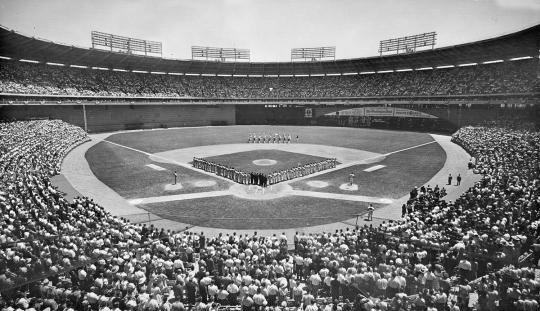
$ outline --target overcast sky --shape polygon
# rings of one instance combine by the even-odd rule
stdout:
[[[380,40],[425,32],[436,31],[438,35],[438,47],[474,41],[509,33],[540,23],[540,0],[263,0],[155,0],[0,0],[0,24],[25,34],[63,43],[86,47],[90,47],[90,31],[95,30],[138,38],[163,42],[163,57],[186,59],[191,57],[190,46],[195,45],[244,48],[251,49],[252,61],[290,61],[290,48],[298,47],[336,46],[336,58],[367,57],[377,55],[378,44]]]

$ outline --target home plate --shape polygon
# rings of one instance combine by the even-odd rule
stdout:
[[[192,184],[196,187],[210,187],[216,185],[216,182],[212,180],[198,180],[200,181],[196,181]]]
[[[182,189],[183,187],[181,183],[177,183],[175,184],[169,184],[165,185],[164,190],[167,191],[172,191]]]
[[[328,186],[329,185],[328,183],[323,181],[319,181],[315,180],[316,181],[310,181],[306,182],[307,185],[316,188],[323,188]]]
[[[166,169],[157,165],[151,164],[147,164],[146,166],[155,170],[160,171],[165,171]]]
[[[353,184],[351,185],[348,183],[344,184],[343,184],[338,187],[342,190],[351,191],[356,191],[358,190],[358,186],[357,184]]]

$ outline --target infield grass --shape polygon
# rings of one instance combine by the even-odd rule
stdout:
[[[277,150],[255,150],[228,154],[204,158],[207,160],[238,169],[245,172],[256,172],[266,174],[278,171],[285,169],[289,169],[300,165],[322,161],[326,158],[310,155]],[[253,160],[268,159],[275,160],[276,164],[265,166],[254,164]]]

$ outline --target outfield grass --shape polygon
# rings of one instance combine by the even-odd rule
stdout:
[[[280,229],[319,225],[355,218],[355,214],[364,213],[367,209],[367,203],[361,202],[343,201],[297,196],[292,196],[264,201],[241,199],[231,196],[222,196],[224,197],[188,200],[140,205],[141,207],[161,217],[168,219],[199,226],[233,229]]]
[[[428,145],[416,148],[390,155],[383,161],[367,165],[359,165],[331,172],[321,175],[292,183],[293,189],[326,192],[353,194],[397,199],[409,193],[412,187],[422,185],[428,181],[443,167],[446,160],[446,154],[439,144],[434,143]],[[339,186],[348,182],[350,172],[354,172],[355,176],[354,183],[359,185],[358,191],[348,191],[339,189]],[[330,186],[323,188],[317,188],[309,186],[306,182],[315,180],[327,182]],[[380,164],[387,167],[371,172],[363,172],[364,169]],[[441,186],[445,184],[445,180],[441,180],[439,184]]]
[[[106,142],[100,142],[88,150],[85,156],[93,173],[98,179],[111,188],[123,197],[128,199],[186,193],[200,192],[229,189],[231,183],[220,179],[173,164],[167,163],[155,162],[149,159],[147,155],[111,144]],[[178,190],[166,191],[164,189],[167,184],[171,184],[174,180],[173,173],[176,169],[178,176],[178,181],[182,184],[183,188]],[[197,187],[194,182],[211,180],[216,182],[216,185],[208,187]],[[146,166],[148,164],[155,164],[168,170],[165,171],[158,171]]]
[[[253,151],[240,152],[216,156],[204,158],[209,161],[210,161],[238,169],[245,172],[256,172],[266,174],[295,167],[299,165],[323,161],[327,158],[310,155],[277,150],[251,150]],[[263,166],[254,164],[253,160],[268,159],[275,160],[277,163],[273,165]]]
[[[110,135],[107,140],[151,153],[156,153],[170,150],[207,145],[239,143],[247,142],[249,133],[290,133],[294,136],[299,135],[301,143],[317,144],[358,149],[379,153],[386,153],[432,141],[432,137],[428,134],[424,133],[355,128],[292,126],[224,126],[218,127],[184,128],[163,130],[139,131]]]

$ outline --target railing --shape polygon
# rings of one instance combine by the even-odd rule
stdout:
[[[347,97],[270,97],[244,98],[202,97],[170,97],[124,96],[91,96],[69,95],[52,95],[30,94],[0,93],[2,104],[41,104],[47,104],[48,100],[58,103],[66,102],[75,103],[95,104],[122,101],[120,102],[130,101],[130,104],[136,104],[141,101],[147,101],[159,103],[177,102],[190,103],[206,103],[210,102],[237,103],[270,102],[303,102],[307,103],[311,102],[315,103],[326,102],[351,102],[372,101],[391,100],[400,101],[423,100],[434,100],[438,101],[443,100],[470,100],[474,99],[479,100],[501,99],[516,98],[536,98],[540,97],[540,92],[532,92],[530,93],[510,93],[488,94],[448,95],[429,95],[407,96],[369,96]]]
[[[127,221],[132,224],[149,224],[151,225],[156,222],[164,219],[168,220],[169,219],[149,212],[145,212],[143,213],[137,213],[120,215],[119,217]],[[340,222],[352,226],[357,226],[360,219],[368,214],[368,210],[360,213],[332,217],[326,216],[316,216],[310,217],[306,216],[298,217],[298,219],[329,219],[331,220],[335,218],[338,222],[339,219],[348,218]],[[233,221],[254,219],[256,218],[234,217],[216,217],[214,218],[204,218],[208,221],[216,220],[223,221]],[[274,217],[270,218],[263,218],[269,220],[279,220],[296,219],[293,217]],[[201,219],[201,216],[195,216],[183,215],[178,217],[182,219]],[[177,230],[177,232],[181,232],[187,230],[196,226],[197,225],[187,225],[185,229]],[[374,219],[387,220],[392,220],[389,218],[377,217],[373,216]],[[276,231],[283,230],[281,229],[276,229]],[[354,218],[354,224],[352,221]]]

